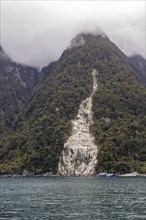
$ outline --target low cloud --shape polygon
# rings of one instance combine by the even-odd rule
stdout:
[[[70,42],[76,35],[82,31],[95,31],[98,27],[105,32],[114,43],[116,43],[119,48],[128,55],[135,54],[140,54],[145,57],[145,1],[2,1],[1,6],[1,42],[2,46],[9,56],[16,61],[41,68],[42,66],[47,65],[52,61],[58,59],[63,51],[63,50],[67,48]]]

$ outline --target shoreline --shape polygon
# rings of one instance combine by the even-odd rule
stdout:
[[[97,176],[100,174],[92,175],[82,175],[76,176],[78,175],[72,175],[68,176],[66,175],[52,174],[48,173],[40,174],[36,175],[31,173],[32,174],[25,175],[21,174],[23,175],[11,174],[4,174],[0,175],[0,178],[13,178],[22,177],[20,178],[27,177],[87,177],[87,178],[91,177],[106,178],[121,177],[146,177],[146,174],[136,173],[138,172],[132,172],[134,173],[118,174],[114,175],[116,176],[103,177]]]

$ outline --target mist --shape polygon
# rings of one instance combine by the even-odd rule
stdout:
[[[81,32],[86,32],[95,31],[99,28],[127,55],[140,54],[145,58],[145,1],[1,1],[1,45],[6,52],[14,61],[40,68],[59,58],[63,51],[69,46],[70,42],[75,36]]]

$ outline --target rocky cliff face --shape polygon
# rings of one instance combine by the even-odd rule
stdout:
[[[80,105],[78,113],[76,117],[72,122],[72,132],[66,143],[64,144],[64,148],[61,156],[58,168],[59,173],[63,175],[89,175],[94,173],[95,171],[95,166],[97,162],[96,158],[97,156],[97,147],[94,143],[94,138],[90,132],[90,126],[93,122],[92,121],[92,98],[98,87],[97,80],[97,72],[95,69],[92,71],[93,85],[93,89],[91,95],[83,101]]]

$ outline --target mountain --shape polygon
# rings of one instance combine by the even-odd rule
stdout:
[[[145,59],[140,55],[132,55],[134,56],[130,56],[129,59],[130,64],[135,70],[138,80],[146,87],[146,59]]]
[[[0,93],[1,113],[0,117],[1,115],[0,121],[1,119],[1,125],[0,132],[4,132],[9,126],[10,128],[12,124],[15,116],[23,109],[30,97],[32,93],[33,88],[35,87],[38,82],[38,71],[35,69],[31,67],[18,64],[12,61],[6,54],[3,50],[1,46],[0,48],[0,77],[1,81],[0,88]]]
[[[63,53],[59,60],[43,68],[40,74],[43,82],[39,88],[33,94],[27,105],[15,120],[11,133],[1,138],[0,145],[0,159],[1,163],[0,170],[0,174],[9,173],[21,173],[25,170],[39,174],[47,172],[56,173],[60,173],[64,175],[90,174],[98,172],[109,172],[124,173],[136,170],[140,172],[145,172],[146,150],[146,104],[144,101],[146,98],[146,91],[143,85],[137,79],[135,70],[129,63],[129,58],[119,50],[119,49],[106,35],[96,34],[86,34],[82,33],[75,37],[69,47]],[[76,146],[73,142],[77,140]]]

